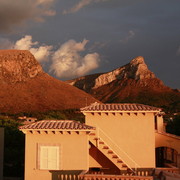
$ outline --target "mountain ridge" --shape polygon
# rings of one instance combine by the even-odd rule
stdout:
[[[0,90],[0,112],[16,113],[25,112],[42,112],[51,110],[74,109],[78,109],[82,107],[90,104],[96,101],[98,101],[90,95],[82,91],[75,87],[71,86],[64,82],[54,78],[44,72],[41,66],[30,52],[25,50],[0,50],[0,81],[1,85]]]
[[[143,57],[139,56],[129,61],[131,62],[121,67],[109,72],[105,73],[101,73],[82,77],[72,80],[67,81],[65,82],[69,84],[77,87],[87,92],[104,103],[125,102],[140,103],[157,106],[167,106],[172,103],[176,102],[176,100],[180,101],[180,94],[178,91],[174,90],[169,87],[164,85],[163,81],[157,78],[154,73],[149,70],[147,66]]]

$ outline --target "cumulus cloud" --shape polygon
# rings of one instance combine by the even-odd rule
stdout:
[[[52,9],[53,3],[54,5],[55,0],[15,0],[17,1],[11,0],[1,0],[0,3],[0,31],[4,31],[5,32],[11,30],[14,26],[24,24],[27,20],[40,21],[42,22],[46,16],[53,16],[57,13]]]
[[[81,52],[85,51],[85,47],[88,42],[89,41],[85,39],[81,42],[77,42],[74,40],[70,40],[63,44],[54,54],[52,58],[53,63],[52,64],[50,70],[52,72],[58,77],[65,78],[70,78],[75,77],[82,76],[95,69],[100,66],[99,65],[100,58],[98,53],[92,53],[81,56],[80,53]]]
[[[39,62],[41,62],[47,60],[51,52],[52,46],[44,45],[39,45],[39,42],[35,41],[34,43],[32,40],[32,36],[28,35],[26,35],[26,36],[17,41],[16,42],[13,47],[13,49],[25,50],[29,50],[35,57]]]
[[[63,78],[72,78],[80,76],[82,76],[99,67],[100,59],[100,57],[98,53],[85,53],[85,47],[88,42],[89,41],[85,39],[81,42],[77,42],[74,40],[70,40],[61,45],[59,49],[55,50],[53,46],[49,46],[45,44],[42,44],[36,41],[33,41],[32,36],[28,35],[27,35],[22,38],[18,40],[15,42],[13,42],[8,39],[4,38],[0,38],[0,49],[10,49],[29,50],[41,64],[46,64],[47,60],[49,60],[47,64],[51,64],[49,68],[49,72],[54,74],[56,77]],[[81,53],[85,54],[82,57]]]
[[[130,30],[127,35],[124,39],[120,40],[120,42],[125,43],[126,43],[135,36],[135,32],[131,30]]]
[[[34,43],[32,40],[32,36],[28,35],[26,35],[26,36],[20,39],[15,42],[13,42],[6,38],[0,38],[0,49],[14,49],[25,50],[29,50],[35,57],[39,62],[41,62],[45,61],[50,58],[52,48],[53,48],[52,46],[44,45],[40,45],[40,43],[36,41]]]
[[[87,6],[92,3],[96,3],[106,1],[108,0],[81,0],[71,8],[67,10],[65,10],[64,9],[63,14],[68,14],[77,12],[84,7]]]

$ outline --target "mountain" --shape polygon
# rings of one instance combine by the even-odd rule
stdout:
[[[90,95],[82,91],[75,87],[71,86],[66,83],[56,79],[50,76],[42,70],[42,68],[31,53],[25,50],[0,50],[0,108],[0,112],[16,113],[23,112],[35,112],[33,111],[41,112],[50,110],[71,109],[83,107],[96,101],[98,101]]]
[[[179,105],[180,99],[180,94],[178,90],[174,90],[164,85],[162,81],[156,77],[154,73],[149,70],[142,56],[137,56],[139,57],[134,58],[131,62],[125,65],[110,72],[90,75],[67,81],[65,82],[85,91],[101,101],[107,103],[128,102],[141,103],[156,106],[162,106],[166,107],[171,106],[175,106]]]

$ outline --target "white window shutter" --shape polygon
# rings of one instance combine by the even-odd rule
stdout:
[[[54,147],[49,148],[48,156],[49,154],[48,163],[48,167],[49,169],[58,170],[59,168],[59,147],[54,146]]]
[[[40,169],[47,169],[48,167],[48,148],[46,146],[42,146],[40,149]]]
[[[40,169],[56,170],[59,170],[59,146],[40,146]]]

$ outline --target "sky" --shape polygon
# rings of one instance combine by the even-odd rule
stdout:
[[[180,89],[180,0],[15,0],[0,0],[0,49],[25,49],[30,50],[42,66],[45,72],[60,80],[66,80],[90,74],[111,71],[128,63],[134,58],[138,56],[143,56],[150,70],[168,86],[172,88]]]

